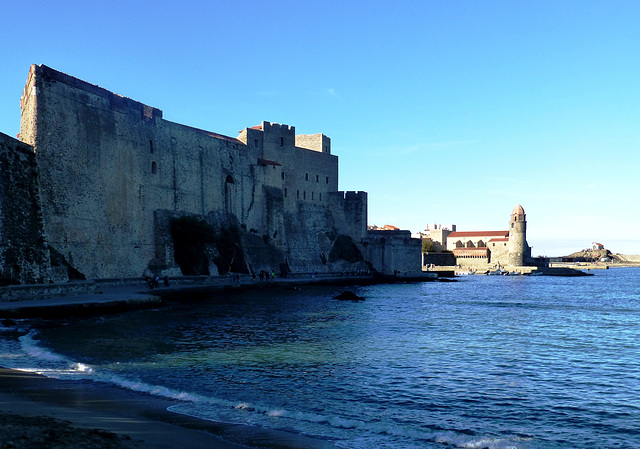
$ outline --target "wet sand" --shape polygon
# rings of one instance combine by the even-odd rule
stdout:
[[[179,402],[89,381],[72,381],[52,379],[35,374],[0,368],[0,448],[57,448],[70,447],[82,449],[127,449],[131,448],[200,449],[238,449],[250,447],[272,448],[327,449],[336,447],[328,442],[286,432],[268,430],[247,426],[212,422],[168,412],[166,408]]]

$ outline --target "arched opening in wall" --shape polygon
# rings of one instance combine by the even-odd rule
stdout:
[[[479,248],[483,248],[487,246],[486,245],[482,240],[479,240],[477,244],[478,249]]]
[[[458,248],[464,247],[463,243],[459,240],[455,243],[455,247]]]
[[[466,244],[466,247],[469,248],[474,248],[475,246],[473,242],[472,241],[468,241]]]
[[[151,166],[151,173],[153,174],[157,174],[158,169],[156,161],[152,161]]]
[[[235,186],[235,182],[232,176],[228,175],[225,181],[225,185],[224,189],[225,195],[225,209],[227,213],[233,213],[234,209]]]

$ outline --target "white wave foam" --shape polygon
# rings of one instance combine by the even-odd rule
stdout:
[[[98,369],[86,363],[74,361],[40,346],[36,331],[33,330],[18,338],[21,354],[8,350],[3,361],[13,359],[11,368],[32,372],[59,379],[85,379],[115,385],[130,390],[183,402],[167,409],[173,412],[221,422],[262,425],[268,427],[294,428],[304,433],[328,434],[342,440],[348,447],[358,447],[354,440],[371,443],[390,436],[423,440],[465,449],[489,448],[494,449],[518,449],[517,438],[504,438],[474,437],[453,431],[441,432],[419,429],[414,426],[394,425],[390,423],[372,423],[348,417],[307,412],[245,402],[238,402],[172,389],[164,386],[151,384],[138,380],[124,377],[106,370]]]
[[[452,446],[465,449],[482,449],[486,448],[491,449],[517,449],[520,447],[517,443],[531,440],[531,438],[524,438],[515,436],[511,436],[506,438],[502,438],[482,436],[478,436],[474,437],[466,435],[462,435],[454,432],[439,433],[433,440],[434,441],[440,444]]]

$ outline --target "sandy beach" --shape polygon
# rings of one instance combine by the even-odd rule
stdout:
[[[211,422],[169,412],[166,408],[176,402],[103,384],[83,381],[78,382],[52,379],[35,374],[0,368],[0,449],[51,448],[110,449],[149,448],[238,449],[250,447],[273,448],[295,448],[322,449],[334,447],[330,443],[298,435],[246,426]]]
[[[105,385],[89,385],[78,382],[61,381],[19,371],[0,369],[0,447],[5,448],[61,448],[65,447],[84,448],[174,448],[182,447],[201,448],[239,449],[246,446],[227,442],[210,432],[219,432],[214,423],[209,424],[165,411],[170,402],[134,394]]]
[[[329,442],[291,433],[263,429],[256,427],[207,421],[167,411],[168,407],[178,402],[105,384],[88,381],[59,380],[32,373],[0,368],[0,449],[45,448],[167,448],[193,449],[208,448],[231,449],[254,447],[280,449],[327,449],[336,447]],[[159,297],[194,290],[186,285],[149,292],[135,284],[104,288],[92,294],[66,296],[10,302],[0,302],[0,317],[65,316],[122,312],[147,306],[147,302],[158,307]],[[358,277],[346,280],[353,283]],[[293,284],[301,282],[292,279]]]

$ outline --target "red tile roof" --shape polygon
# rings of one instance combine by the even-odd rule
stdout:
[[[510,231],[471,231],[469,232],[453,232],[447,237],[448,239],[460,237],[508,237]]]
[[[510,240],[507,238],[492,238],[494,239],[490,239],[489,242],[507,242]]]

